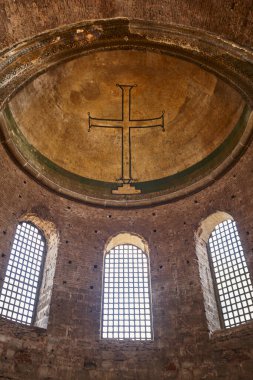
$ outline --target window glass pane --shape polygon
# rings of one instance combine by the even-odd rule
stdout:
[[[150,291],[148,266],[148,256],[136,246],[125,244],[123,245],[118,245],[105,255],[104,262],[104,279],[102,320],[101,329],[102,338],[106,338],[122,340],[124,339],[139,340],[152,340],[151,310]]]
[[[227,328],[235,326],[245,322],[250,319],[253,319],[253,312],[250,312],[248,307],[251,303],[247,302],[253,300],[253,294],[248,270],[240,240],[235,221],[231,220],[226,220],[215,227],[208,241],[208,245],[213,272],[215,285],[217,292],[217,296],[221,311],[221,316],[224,326]]]
[[[0,297],[0,314],[8,319],[29,325],[32,323],[38,290],[38,286],[44,258],[45,242],[44,238],[40,231],[33,225],[31,223],[21,222],[17,227],[11,252]]]

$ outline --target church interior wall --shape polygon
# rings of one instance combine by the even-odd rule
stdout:
[[[27,379],[44,378],[61,379],[104,378],[113,379],[120,378],[167,378],[198,379],[204,378],[245,379],[250,378],[252,371],[252,322],[237,327],[232,331],[217,331],[210,337],[205,314],[194,235],[202,219],[218,210],[222,210],[233,216],[237,223],[246,257],[251,273],[253,268],[252,251],[252,181],[252,148],[220,179],[207,188],[182,200],[163,205],[141,209],[122,210],[89,206],[62,198],[39,185],[16,166],[2,148],[1,172],[1,257],[1,278],[3,278],[16,225],[24,213],[31,213],[56,224],[60,240],[52,296],[48,330],[21,326],[1,318],[0,350],[1,354],[1,375],[11,378]],[[99,335],[101,304],[103,254],[105,245],[109,237],[122,231],[133,232],[143,237],[148,242],[150,253],[151,277],[153,301],[154,341],[140,344],[133,342],[103,342]]]
[[[252,198],[253,178],[253,148],[251,143],[243,155],[224,175],[202,190],[175,201],[148,207],[124,209],[94,206],[62,197],[42,186],[20,169],[0,142],[0,281],[3,280],[17,223],[27,214],[31,214],[56,226],[59,241],[49,317],[47,329],[25,326],[0,318],[0,379],[33,380],[37,379],[68,380],[165,379],[195,380],[202,379],[246,380],[252,378],[253,366],[253,321],[231,329],[217,330],[210,334],[206,317],[196,249],[196,233],[202,220],[217,211],[225,212],[231,215],[237,223],[249,270],[253,275],[253,202]],[[87,19],[116,17],[121,16],[166,22],[173,22],[201,28],[249,46],[253,38],[250,27],[253,14],[247,1],[218,2],[196,1],[193,8],[191,2],[179,1],[126,1],[57,1],[52,4],[45,1],[31,1],[29,8],[24,0],[18,2],[6,0],[2,7],[1,42],[4,48],[18,41],[57,26]],[[144,238],[148,245],[150,259],[154,340],[149,342],[109,341],[100,339],[100,329],[103,257],[105,246],[109,238],[121,232],[134,233]],[[207,15],[210,10],[220,16],[211,18]],[[223,22],[229,18],[232,22]]]

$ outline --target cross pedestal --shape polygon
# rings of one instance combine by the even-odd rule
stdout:
[[[134,187],[134,185],[127,184],[123,183],[123,185],[118,187],[116,190],[112,190],[112,194],[125,195],[130,194],[128,195],[135,194],[140,194],[141,192],[141,190]]]

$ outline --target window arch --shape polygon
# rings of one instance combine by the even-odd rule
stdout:
[[[196,235],[196,251],[198,258],[199,268],[204,299],[205,308],[209,329],[213,331],[220,328],[229,328],[246,322],[253,319],[253,288],[236,225],[236,223],[230,215],[226,213],[218,211],[202,221]]]
[[[149,257],[146,243],[141,238],[136,235],[126,233],[122,233],[111,239],[107,245],[104,257],[103,286],[102,308],[101,329],[101,337],[105,338],[121,340],[125,339],[136,340],[149,340],[153,339],[152,323],[151,302]]]
[[[33,325],[43,328],[47,328],[53,281],[55,270],[58,245],[58,235],[52,222],[42,220],[35,215],[30,214],[23,217],[17,226],[7,267],[0,295],[0,315],[5,318],[22,324]]]

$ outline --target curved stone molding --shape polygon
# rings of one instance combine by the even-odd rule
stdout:
[[[71,178],[65,178],[64,173],[54,172],[52,168],[38,170],[27,158],[23,151],[17,146],[14,135],[5,116],[1,118],[1,141],[16,159],[21,166],[41,183],[65,196],[90,203],[106,206],[118,206],[122,207],[143,206],[162,202],[185,196],[205,186],[217,178],[237,160],[239,156],[247,146],[252,129],[253,119],[251,112],[253,104],[253,52],[221,38],[203,31],[174,25],[160,25],[139,21],[132,21],[123,19],[89,21],[68,26],[47,32],[25,41],[19,43],[1,53],[0,58],[0,109],[3,110],[16,92],[39,75],[55,65],[92,52],[108,50],[123,49],[149,50],[175,56],[194,63],[225,81],[242,95],[247,104],[243,126],[236,141],[226,152],[226,156],[216,162],[211,169],[206,169],[180,186],[172,181],[172,185],[161,190],[139,195],[118,195],[104,196],[94,190],[92,186],[86,188],[81,182],[73,185]]]
[[[124,231],[110,237],[107,242],[105,246],[104,255],[112,249],[119,245],[126,244],[136,246],[144,252],[148,254],[149,254],[149,250],[147,241],[141,236],[134,233]]]

